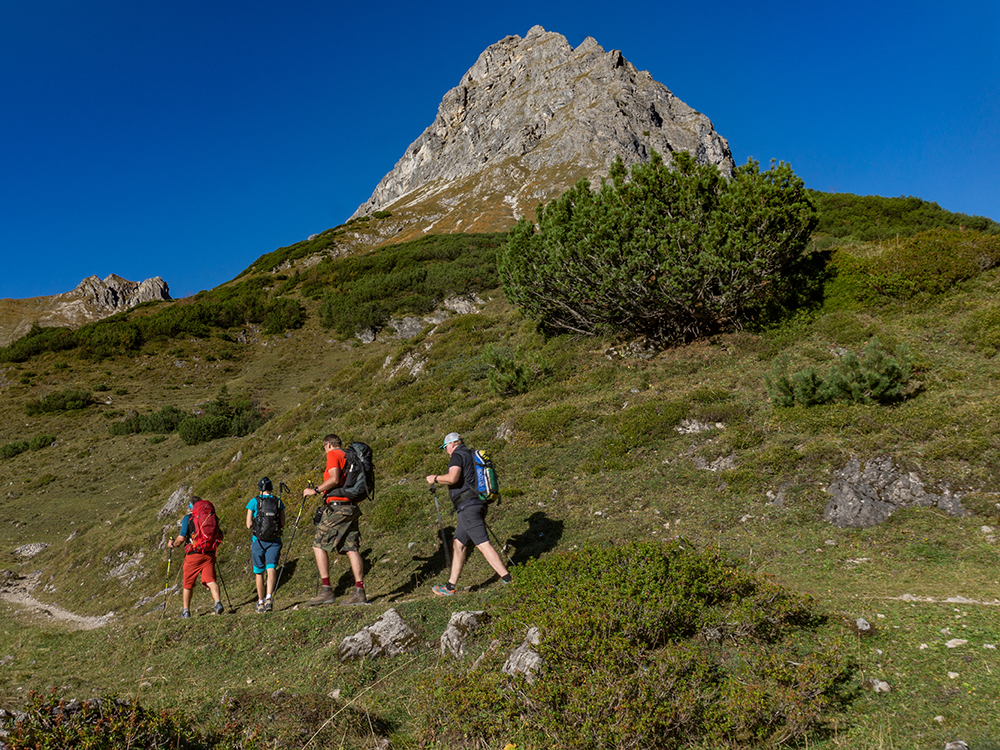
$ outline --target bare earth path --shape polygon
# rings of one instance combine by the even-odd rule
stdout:
[[[41,602],[30,595],[38,583],[39,574],[28,576],[19,576],[4,570],[0,575],[0,599],[27,610],[35,616],[61,622],[76,630],[89,630],[104,626],[110,621],[115,613],[111,612],[106,615],[98,617],[81,616],[55,605]]]

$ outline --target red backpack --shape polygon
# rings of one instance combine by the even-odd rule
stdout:
[[[213,504],[206,500],[198,500],[194,505],[191,514],[194,530],[191,540],[184,550],[188,552],[196,552],[204,554],[213,552],[217,549],[223,538],[223,534],[219,525]]]

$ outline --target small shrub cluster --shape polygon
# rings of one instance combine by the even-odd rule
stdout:
[[[56,698],[54,691],[49,697],[33,691],[22,717],[7,728],[7,733],[3,740],[9,750],[67,750],[79,748],[98,750],[131,747],[153,750],[208,750],[212,748],[228,748],[232,750],[247,750],[263,746],[255,730],[246,730],[235,725],[216,730],[207,730],[179,712],[150,712],[137,703],[112,696],[80,701]]]
[[[688,415],[689,405],[682,401],[649,401],[628,408],[612,416],[608,417],[606,421],[609,427],[631,445],[644,445],[657,440],[661,440],[673,434],[673,430]]]
[[[42,398],[30,401],[25,405],[27,416],[36,416],[41,414],[82,409],[94,403],[93,397],[89,392],[72,390],[65,390],[52,393]]]
[[[179,425],[188,415],[176,407],[168,405],[157,412],[146,415],[137,415],[111,425],[108,432],[113,435],[140,434],[150,433],[155,434],[168,434],[176,431]]]
[[[497,395],[510,396],[527,392],[533,384],[547,377],[550,372],[550,368],[540,353],[487,344],[481,351],[480,360],[487,368],[487,381],[491,390]]]
[[[36,435],[29,440],[21,441],[16,441],[6,444],[0,445],[0,458],[7,459],[14,457],[29,450],[33,451],[42,449],[48,447],[55,442],[56,438],[50,435]]]
[[[517,418],[517,428],[527,432],[532,441],[550,441],[564,437],[566,429],[580,417],[580,412],[578,408],[570,404],[561,404],[556,406],[533,410]]]
[[[770,397],[776,405],[786,407],[798,404],[809,406],[838,402],[871,403],[887,404],[901,400],[907,387],[912,368],[912,362],[905,346],[899,346],[895,352],[888,351],[874,337],[863,349],[860,357],[850,352],[845,353],[823,376],[811,367],[789,374],[787,355],[774,360],[770,374],[764,379]]]
[[[191,445],[231,436],[244,436],[253,432],[269,418],[269,413],[256,401],[246,396],[231,397],[224,386],[215,400],[203,405],[199,415],[188,414],[173,406],[165,406],[160,411],[145,415],[137,415],[109,426],[109,432],[113,435],[142,434],[150,433],[163,435],[177,431],[184,442]]]
[[[820,639],[814,631],[822,621],[808,598],[793,595],[714,552],[697,550],[680,540],[669,544],[637,543],[615,548],[587,547],[534,560],[518,570],[518,585],[506,598],[485,639],[499,639],[505,648],[489,648],[472,669],[439,669],[429,677],[426,739],[457,747],[502,747],[506,741],[525,747],[676,748],[696,746],[769,746],[806,741],[822,735],[829,719],[851,699],[853,667],[841,643]],[[509,650],[521,642],[529,625],[539,628],[541,669],[531,677],[503,674],[501,668]]]
[[[961,331],[963,339],[987,356],[992,357],[1000,350],[1000,305],[991,304],[974,311],[963,326]]]
[[[847,193],[827,193],[810,190],[808,195],[816,207],[819,221],[815,233],[832,239],[862,242],[878,241],[896,237],[906,237],[940,227],[969,229],[997,234],[1000,230],[1000,224],[986,217],[974,216],[946,211],[936,203],[910,196],[902,197],[860,196]]]
[[[837,283],[854,289],[861,302],[870,303],[882,298],[907,300],[924,294],[935,295],[947,292],[960,282],[971,278],[1000,262],[1000,234],[988,234],[965,230],[940,228],[917,234],[911,237],[884,243],[875,254],[864,256],[841,249],[835,256],[833,262],[838,278]]]
[[[374,531],[388,533],[397,532],[412,525],[421,512],[427,508],[429,500],[425,492],[421,492],[417,495],[399,485],[392,484],[378,489],[373,502],[366,502],[364,508],[365,518]]]
[[[370,328],[380,329],[393,315],[422,314],[432,311],[437,304],[449,295],[473,293],[499,287],[495,264],[496,252],[505,235],[438,235],[382,249],[369,255],[326,259],[304,275],[297,274],[285,284],[300,283],[303,295],[322,301],[318,311],[322,324],[345,337],[352,336],[358,331]]]

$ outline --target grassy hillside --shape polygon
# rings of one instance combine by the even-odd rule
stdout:
[[[479,289],[471,279],[488,277],[490,242],[472,236],[486,271],[455,270],[463,254],[426,262],[426,273],[464,279],[483,302],[472,314],[453,315],[405,341],[386,334],[366,346],[332,327],[329,294],[316,293],[339,268],[336,261],[305,267],[306,256],[254,264],[238,282],[300,314],[268,324],[179,312],[235,296],[226,290],[133,312],[125,340],[83,330],[74,346],[39,346],[0,365],[0,446],[34,441],[34,447],[0,459],[0,552],[8,586],[37,576],[36,599],[84,616],[114,615],[107,626],[85,631],[5,602],[0,708],[23,710],[32,689],[80,699],[117,692],[155,709],[181,709],[210,727],[247,727],[292,746],[373,747],[384,736],[400,748],[428,739],[428,675],[455,669],[436,644],[452,610],[503,610],[511,601],[480,556],[472,555],[454,599],[436,599],[428,587],[446,578],[436,511],[423,476],[444,471],[448,458],[436,446],[453,429],[494,455],[506,498],[488,519],[518,565],[583,547],[675,538],[734,557],[793,592],[814,596],[826,618],[819,637],[843,640],[856,662],[854,706],[840,712],[810,747],[937,748],[956,736],[984,748],[1000,733],[994,700],[1000,689],[1000,600],[994,536],[1000,492],[1000,397],[997,393],[1000,273],[996,267],[959,274],[944,288],[871,287],[871,265],[886,257],[952,258],[937,234],[907,249],[857,242],[835,252],[825,305],[772,330],[737,332],[666,351],[631,355],[625,342],[543,336],[493,289]],[[362,518],[369,608],[301,608],[315,590],[310,503],[303,508],[274,614],[254,614],[244,507],[262,475],[289,485],[290,518],[297,517],[301,489],[322,474],[321,436],[331,431],[372,444],[377,460],[379,491]],[[914,365],[906,397],[895,404],[774,405],[764,379],[778,361],[823,373],[843,350],[858,353],[874,337],[891,348],[907,347]],[[822,519],[832,473],[853,457],[889,456],[936,491],[958,492],[968,515],[958,518],[932,508],[905,509],[871,529],[837,529]],[[179,516],[157,517],[170,495],[183,485],[214,501],[229,535],[219,557],[232,614],[211,618],[208,594],[196,589],[193,620],[179,621],[179,561],[162,546]],[[171,405],[188,413],[218,399],[222,390],[260,401],[270,419],[250,435],[188,445],[177,433],[112,435],[109,426]],[[394,606],[417,633],[421,647],[406,657],[341,664],[335,655],[340,640],[368,624]],[[64,411],[38,410],[44,399],[69,392],[90,394],[93,404]],[[393,255],[428,251],[409,245],[376,251],[368,268],[391,274]],[[171,320],[202,321],[205,326],[152,336],[160,308]],[[849,627],[859,616],[876,625],[876,635],[861,639]],[[348,590],[350,572],[341,560],[334,571],[338,595]],[[969,233],[959,239],[976,238],[978,252],[993,252],[989,236]],[[864,689],[869,677],[890,683],[889,694]],[[712,426],[705,432],[678,431],[684,419]],[[14,549],[37,543],[50,545],[29,558]],[[338,281],[331,294],[351,294],[349,279]],[[484,637],[470,647],[477,654],[490,646]],[[425,314],[403,304],[398,313]]]

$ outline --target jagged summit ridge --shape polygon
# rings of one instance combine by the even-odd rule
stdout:
[[[159,276],[139,282],[133,282],[111,273],[103,280],[94,275],[84,279],[69,295],[79,297],[81,301],[112,312],[129,308],[146,301],[171,299],[167,283]]]
[[[507,225],[538,203],[558,196],[583,176],[596,183],[619,155],[626,164],[647,160],[652,148],[665,155],[677,150],[689,151],[701,162],[716,164],[724,174],[732,173],[733,161],[726,139],[716,133],[709,119],[685,104],[646,71],[639,71],[617,50],[607,52],[590,36],[574,49],[563,36],[535,25],[524,38],[509,36],[487,48],[455,87],[444,96],[434,121],[411,145],[353,216],[369,215],[382,209],[418,209],[443,231],[451,214],[455,230],[498,229],[497,222]]]
[[[21,299],[0,299],[0,346],[5,346],[28,332],[33,324],[45,327],[66,326],[75,327],[107,317],[115,313],[148,301],[171,299],[167,283],[159,276],[136,282],[130,281],[111,273],[103,280],[95,275],[84,279],[71,291],[56,295]]]

